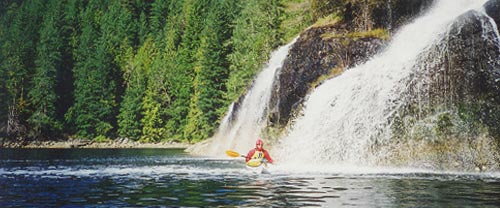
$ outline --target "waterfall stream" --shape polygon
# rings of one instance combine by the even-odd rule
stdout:
[[[228,112],[224,118],[216,134],[204,143],[196,146],[189,151],[193,153],[214,156],[223,156],[225,150],[229,149],[237,151],[241,153],[246,153],[249,149],[254,147],[255,140],[258,138],[262,129],[266,124],[266,118],[273,82],[277,74],[281,68],[290,48],[296,42],[296,38],[286,45],[281,47],[272,53],[268,62],[264,68],[256,77],[253,84],[244,97],[239,103],[233,103],[229,108]]]
[[[458,17],[472,10],[482,25],[483,40],[487,40],[500,50],[498,44],[499,36],[494,21],[487,17],[482,6],[487,0],[438,0],[426,13],[401,28],[394,34],[390,43],[379,53],[363,64],[348,69],[342,74],[324,82],[307,96],[300,116],[291,122],[286,135],[270,149],[272,155],[284,170],[315,170],[333,168],[355,169],[366,166],[377,166],[381,164],[392,164],[385,160],[393,156],[399,157],[402,152],[394,153],[394,148],[398,148],[398,141],[394,147],[394,136],[402,133],[394,133],[395,119],[410,119],[413,127],[405,127],[403,137],[408,137],[410,141],[405,147],[417,152],[428,147],[413,140],[415,128],[422,128],[433,131],[440,114],[429,114],[428,110],[430,103],[429,93],[433,90],[443,90],[437,94],[449,95],[451,84],[447,82],[449,69],[439,68],[448,59],[450,30],[460,31],[462,27]],[[268,107],[273,85],[291,46],[295,43],[296,39],[275,51],[267,64],[257,76],[246,95],[231,105],[216,134],[211,138],[188,149],[192,153],[211,156],[224,156],[224,151],[230,149],[243,154],[254,146],[254,142],[260,135],[267,122]],[[478,150],[485,146],[467,146],[472,144],[470,140],[446,145],[460,145],[454,151],[469,151],[460,153],[453,163],[458,160],[467,163],[469,171],[478,165],[473,161],[480,157],[495,158],[487,149]],[[408,163],[403,167],[419,167],[435,169],[424,163],[446,160],[456,156],[448,154],[430,155],[423,154],[423,158],[414,158],[419,164],[414,166]],[[407,159],[415,156],[414,152],[403,150],[403,156]],[[413,115],[399,115],[406,112],[410,103]],[[486,140],[486,148],[490,143],[490,138],[479,138],[478,143]],[[433,83],[437,79],[444,79],[444,85]],[[451,96],[442,98],[446,102],[456,99]],[[437,76],[432,74],[433,70],[439,71]],[[451,112],[452,117],[454,112],[445,109],[445,113]],[[425,123],[430,120],[435,123]],[[384,145],[393,142],[388,147]]]
[[[461,0],[442,0],[435,3],[429,11],[402,28],[396,33],[387,48],[364,64],[349,69],[341,75],[327,81],[313,91],[305,104],[302,117],[298,119],[290,129],[288,136],[279,140],[282,142],[272,150],[283,164],[302,168],[306,164],[315,167],[320,167],[324,165],[340,165],[349,166],[370,165],[372,161],[377,160],[370,149],[373,144],[391,138],[390,119],[404,103],[404,97],[407,90],[407,81],[417,67],[419,55],[424,51],[444,38],[449,27],[458,16],[471,9],[480,9],[485,1]]]

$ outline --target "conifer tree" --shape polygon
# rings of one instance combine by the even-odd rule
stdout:
[[[48,11],[44,15],[42,25],[40,31],[40,40],[37,46],[37,51],[35,63],[36,67],[32,81],[32,87],[29,92],[28,95],[33,111],[28,120],[30,127],[30,136],[35,138],[40,137],[56,136],[62,129],[62,123],[56,119],[56,106],[57,96],[56,92],[57,80],[57,75],[61,67],[61,51],[62,45],[60,31],[59,32],[61,16],[60,14],[61,6],[61,1],[50,0],[48,6]]]
[[[207,14],[208,7],[212,1],[207,1],[185,0],[184,5],[183,12],[181,17],[185,28],[183,31],[181,42],[175,62],[176,62],[176,67],[170,69],[175,76],[171,77],[170,86],[172,100],[168,110],[168,118],[166,126],[169,130],[173,131],[173,135],[174,139],[184,140],[183,135],[185,126],[187,122],[186,118],[189,111],[189,105],[192,92],[192,88],[194,72],[194,66],[196,53],[200,45],[200,35],[204,25],[204,20]]]
[[[123,74],[126,87],[124,97],[120,109],[120,113],[118,116],[118,132],[120,137],[126,137],[135,139],[140,138],[142,130],[142,126],[140,122],[142,118],[142,99],[144,98],[144,94],[146,90],[148,73],[149,75],[152,62],[157,52],[152,40],[148,39],[139,50],[135,56],[130,55],[130,61],[127,62],[127,65],[123,66],[124,71]],[[130,49],[129,47],[129,53],[132,53]]]
[[[176,41],[180,38],[177,32],[177,26],[175,23],[175,16],[170,18],[170,23],[168,33],[165,37],[166,37],[165,49],[158,51],[162,51],[153,60],[147,80],[147,84],[142,102],[143,116],[141,120],[141,124],[143,127],[142,132],[141,141],[145,142],[158,141],[170,138],[172,138],[174,130],[165,127],[168,117],[168,111],[167,111],[171,104],[170,87],[173,84],[169,82],[175,74],[171,73],[176,66],[174,61],[177,55],[176,48],[177,48]]]
[[[218,120],[221,115],[220,109],[224,109],[225,103],[224,97],[226,90],[225,84],[229,74],[229,63],[227,60],[227,56],[232,50],[231,46],[227,43],[232,34],[232,24],[235,15],[238,11],[238,5],[233,1],[218,1],[212,4],[202,35],[201,45],[196,56],[197,61],[194,68],[195,76],[193,86],[193,93],[191,98],[190,109],[188,116],[188,124],[186,125],[184,137],[192,141],[198,141],[210,137],[218,123]]]
[[[98,0],[40,0],[36,1],[5,1],[0,3],[0,115],[0,132],[8,132],[11,137],[58,137],[62,135],[76,135],[81,138],[104,139],[118,136],[150,141],[171,140],[198,141],[212,135],[227,104],[239,96],[268,57],[269,52],[279,44],[281,35],[279,31],[281,10],[280,1],[256,0],[241,1],[223,0],[157,0],[153,1],[119,0],[108,1]]]
[[[112,105],[109,98],[106,76],[104,69],[100,64],[107,62],[106,57],[104,45],[98,46],[97,41],[100,36],[99,25],[98,20],[102,19],[103,5],[96,1],[89,1],[85,8],[81,13],[82,26],[81,33],[78,37],[77,47],[74,52],[76,64],[73,70],[74,74],[74,104],[68,111],[66,115],[67,122],[71,125],[78,136],[90,139],[105,131],[109,131],[112,127],[110,123],[106,121],[107,117],[111,112],[110,105]]]
[[[270,52],[279,45],[281,36],[279,31],[280,19],[280,15],[282,11],[282,6],[278,1],[256,0],[245,1],[241,12],[235,20],[235,27],[231,42],[235,50],[228,56],[231,63],[230,70],[230,76],[227,84],[228,92],[227,99],[230,101],[237,99],[244,91],[264,62],[268,60]]]
[[[3,38],[1,52],[3,59],[1,66],[5,74],[6,104],[8,109],[7,116],[7,134],[13,137],[18,137],[25,138],[29,127],[27,121],[31,113],[29,100],[27,95],[30,90],[30,78],[35,71],[36,44],[39,38],[38,33],[41,21],[45,3],[42,1],[28,1],[17,4],[15,1],[6,11],[9,21],[3,23],[8,30]]]
[[[177,68],[176,58],[182,34],[182,12],[184,1],[170,1],[168,8],[169,11],[165,20],[165,25],[161,32],[160,37],[155,37],[155,45],[158,50],[158,54],[153,60],[147,80],[147,85],[142,103],[142,114],[141,125],[143,126],[141,140],[144,142],[165,140],[168,139],[172,140],[175,130],[166,126],[169,117],[168,110],[171,104],[172,97],[171,96],[174,77],[177,76],[175,69]]]
[[[7,120],[8,116],[8,110],[7,99],[8,101],[6,83],[7,76],[7,72],[2,63],[3,63],[6,58],[2,55],[4,51],[3,47],[5,43],[6,39],[6,32],[8,28],[6,22],[10,20],[9,15],[6,14],[7,8],[9,5],[5,2],[0,4],[0,61],[0,138],[6,135]]]
[[[167,22],[167,18],[171,12],[175,12],[175,10],[171,9],[174,6],[172,5],[175,0],[155,0],[151,5],[151,13],[149,17],[150,27],[149,31],[151,36],[158,39],[161,39],[163,34],[162,31],[164,28]]]

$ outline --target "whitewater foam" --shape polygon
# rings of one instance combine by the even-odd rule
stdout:
[[[486,1],[461,0],[459,1],[443,0],[437,2],[428,12],[400,30],[395,36],[386,49],[365,63],[348,70],[343,74],[325,82],[311,94],[305,104],[302,117],[297,120],[289,133],[273,151],[278,159],[291,169],[299,168],[308,163],[314,167],[324,167],[324,165],[334,164],[340,167],[364,166],[370,164],[378,159],[369,150],[372,144],[391,138],[392,131],[388,128],[389,120],[403,103],[401,99],[402,93],[406,91],[406,81],[411,74],[419,55],[435,43],[441,40],[456,17],[471,9],[478,8]]]
[[[272,84],[284,61],[288,54],[288,51],[298,38],[296,38],[288,44],[279,48],[271,54],[271,57],[266,66],[256,77],[253,84],[235,111],[235,103],[231,104],[228,112],[221,124],[216,134],[212,138],[205,142],[189,149],[192,153],[210,156],[223,156],[226,149],[230,149],[236,151],[245,153],[250,148],[254,146],[254,142],[260,135],[261,131],[266,124],[269,101],[271,96]]]

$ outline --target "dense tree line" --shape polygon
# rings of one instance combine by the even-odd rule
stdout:
[[[304,0],[150,0],[146,1],[132,0],[39,0],[17,1],[13,0],[0,2],[0,127],[1,137],[13,139],[53,139],[73,137],[100,140],[123,137],[146,142],[173,140],[194,142],[212,136],[228,105],[242,95],[273,49],[289,40],[291,35],[286,30],[300,31],[308,24],[298,24],[292,27],[283,23],[302,14],[286,12],[287,5],[304,5]],[[311,18],[301,18],[303,23]]]

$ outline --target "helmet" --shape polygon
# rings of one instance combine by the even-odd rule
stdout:
[[[262,145],[265,143],[261,140],[263,139],[258,138],[260,139],[257,139],[256,144],[257,145]]]

